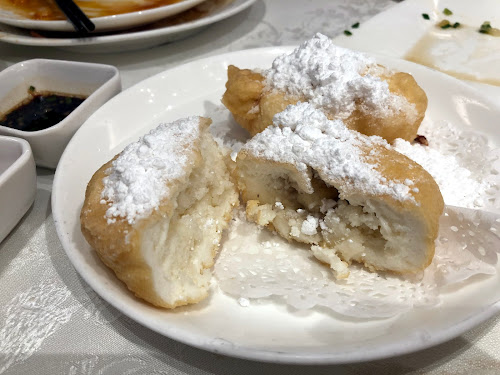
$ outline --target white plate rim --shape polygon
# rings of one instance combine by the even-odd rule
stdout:
[[[69,47],[73,48],[81,46],[99,46],[145,40],[152,38],[163,36],[169,36],[194,30],[217,22],[223,20],[243,11],[252,5],[258,0],[236,0],[215,14],[196,20],[172,26],[161,27],[156,29],[99,36],[93,36],[82,38],[39,38],[26,35],[20,35],[11,33],[0,25],[0,42],[2,42],[19,45],[49,47]]]
[[[352,353],[348,357],[343,353],[330,353],[326,352],[301,354],[297,353],[286,353],[281,351],[261,350],[230,345],[223,341],[211,342],[200,340],[200,336],[184,332],[180,332],[170,326],[160,330],[153,322],[138,317],[132,306],[127,304],[117,296],[107,293],[106,285],[100,284],[87,272],[85,264],[80,263],[78,251],[72,250],[71,240],[64,226],[64,211],[63,206],[59,199],[59,186],[62,179],[62,169],[57,168],[54,180],[52,196],[52,210],[58,236],[71,262],[82,278],[106,301],[132,319],[144,326],[160,334],[189,345],[217,353],[239,358],[278,363],[301,364],[335,364],[350,363],[381,359],[410,353],[437,345],[460,335],[492,317],[500,312],[500,300],[484,306],[475,314],[466,318],[454,325],[434,334],[433,339],[424,343],[414,342],[396,342],[384,347]],[[142,81],[113,98],[106,106],[119,101],[122,95],[128,95],[145,87],[151,82],[167,74],[174,74],[178,71],[190,66],[206,66],[211,63],[217,62],[230,61],[237,57],[252,55],[275,55],[290,51],[293,47],[269,47],[263,48],[233,52],[197,60],[163,72]],[[444,74],[410,62],[384,57],[385,61],[394,61],[428,71],[428,73],[459,87],[481,101],[496,109],[500,114],[500,108],[488,98],[484,96],[464,83]],[[77,142],[78,132],[68,146],[61,159],[62,165],[71,152],[72,144]],[[85,129],[99,114],[99,109],[80,129]]]
[[[184,0],[175,3],[144,10],[108,16],[96,17],[90,18],[96,27],[96,31],[109,31],[122,29],[130,27],[134,27],[149,23],[180,13],[207,0]],[[5,13],[0,13],[0,22],[12,26],[20,28],[28,29],[52,31],[74,31],[72,24],[66,20],[35,20],[29,19],[16,15],[13,17],[6,16]]]

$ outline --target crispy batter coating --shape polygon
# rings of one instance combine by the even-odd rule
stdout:
[[[295,104],[306,99],[286,94],[276,90],[270,91],[265,88],[265,77],[261,74],[248,69],[240,69],[230,64],[228,68],[228,80],[226,84],[226,91],[223,96],[222,103],[229,109],[236,121],[253,136],[263,130],[272,123],[273,116],[282,111],[290,104]],[[388,73],[379,76],[388,83],[391,93],[404,97],[410,103],[414,105],[415,113],[410,115],[401,111],[395,113],[391,116],[381,118],[373,116],[369,112],[361,110],[363,102],[357,103],[357,108],[346,118],[341,118],[350,129],[358,131],[366,135],[377,135],[392,143],[397,137],[412,142],[417,135],[417,131],[424,117],[427,106],[427,96],[410,74],[401,72],[392,74],[381,66],[382,71]],[[339,114],[324,109],[326,115],[331,119],[339,118]]]

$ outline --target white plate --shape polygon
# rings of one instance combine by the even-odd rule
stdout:
[[[105,53],[120,52],[143,49],[184,38],[198,31],[202,28],[232,16],[250,7],[257,0],[234,0],[227,5],[225,1],[218,1],[222,4],[216,7],[214,11],[209,13],[202,18],[172,26],[165,26],[161,21],[136,30],[107,35],[99,35],[82,38],[66,37],[37,37],[32,35],[30,31],[0,24],[0,42],[22,45],[50,47],[55,47],[81,53]],[[203,6],[213,0],[207,0],[199,6]]]
[[[180,2],[151,9],[114,15],[91,18],[96,27],[95,32],[99,32],[117,30],[134,27],[154,22],[167,17],[175,15],[197,5],[206,0],[182,0]],[[52,21],[42,20],[35,20],[23,17],[8,10],[0,8],[0,22],[9,25],[21,28],[33,30],[68,31],[70,32],[75,31],[71,23],[66,20],[56,20]],[[109,2],[117,0],[103,0]],[[81,7],[84,11],[86,7]]]
[[[80,231],[79,214],[83,201],[86,185],[93,173],[126,145],[163,121],[170,121],[187,115],[202,115],[220,105],[220,99],[224,89],[228,63],[243,67],[269,67],[276,55],[289,51],[289,48],[268,48],[237,52],[196,61],[161,73],[138,84],[115,97],[97,111],[80,129],[69,144],[59,163],[53,186],[52,206],[57,232],[69,258],[77,270],[93,289],[112,305],[139,323],[173,339],[204,349],[233,356],[266,361],[294,363],[345,363],[387,357],[419,350],[442,342],[459,335],[500,311],[499,273],[489,278],[481,278],[442,296],[442,304],[430,310],[416,309],[395,318],[382,320],[358,320],[318,311],[294,312],[281,305],[270,304],[241,307],[234,299],[222,294],[217,288],[208,300],[200,304],[171,311],[157,309],[134,298],[101,262],[86,242]],[[383,58],[378,60],[385,65],[412,73],[429,96],[428,121],[447,120],[461,128],[476,130],[490,136],[493,145],[500,146],[500,135],[496,130],[500,110],[468,86],[447,76],[408,62]]]

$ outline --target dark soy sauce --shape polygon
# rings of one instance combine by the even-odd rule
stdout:
[[[0,125],[19,130],[30,132],[46,129],[55,125],[63,120],[86,99],[83,97],[78,97],[65,94],[55,93],[35,93],[34,88],[30,87],[30,98],[22,102],[0,119]]]

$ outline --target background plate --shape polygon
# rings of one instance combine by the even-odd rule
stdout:
[[[84,53],[109,53],[129,51],[143,49],[184,38],[207,26],[232,16],[244,10],[253,4],[257,0],[206,0],[201,6],[213,3],[214,9],[200,18],[173,25],[160,21],[139,29],[129,30],[119,33],[104,35],[98,35],[81,38],[77,38],[72,35],[68,36],[61,36],[41,37],[33,34],[28,30],[22,29],[0,24],[0,41],[12,44],[62,48],[73,52]]]
[[[127,13],[108,16],[91,18],[96,27],[95,32],[111,31],[134,27],[154,22],[167,17],[175,15],[197,5],[205,0],[184,0],[177,3],[146,10]],[[12,26],[26,29],[35,30],[66,31],[70,32],[75,31],[71,23],[66,20],[54,21],[34,20],[25,18],[6,10],[0,8],[0,22]],[[108,2],[117,0],[103,0]]]
[[[394,6],[361,23],[358,29],[352,30],[352,36],[342,34],[333,39],[336,44],[349,48],[417,62],[464,80],[469,84],[500,102],[500,38],[479,33],[478,29],[484,21],[489,21],[493,27],[500,28],[500,2],[496,0],[405,0]],[[461,26],[457,28],[441,29],[435,25],[445,18],[452,23],[459,22]],[[443,13],[444,8],[450,9],[453,14],[448,16]],[[430,19],[426,20],[422,16],[423,12],[428,14]]]
[[[358,320],[316,310],[297,312],[277,304],[252,304],[248,307],[241,307],[236,300],[221,293],[215,285],[211,297],[199,304],[170,311],[157,309],[136,299],[101,262],[86,242],[80,231],[79,214],[83,201],[86,185],[93,173],[126,145],[160,123],[191,115],[203,115],[219,106],[225,83],[228,63],[242,67],[267,68],[278,54],[286,52],[291,48],[267,48],[227,54],[196,61],[161,73],[138,84],[113,98],[94,114],[80,129],[69,144],[57,168],[52,192],[52,209],[58,235],[73,265],[90,286],[109,303],[139,323],[173,339],[217,353],[257,360],[290,363],[344,363],[382,358],[419,350],[442,342],[459,335],[497,313],[500,309],[499,274],[488,278],[478,278],[442,296],[442,304],[430,310],[416,309],[395,318],[380,320]],[[429,103],[425,121],[439,121],[446,120],[462,129],[472,130],[488,135],[496,148],[500,143],[500,135],[496,130],[500,110],[468,86],[450,77],[412,63],[380,57],[378,61],[387,66],[412,73],[428,95]]]

